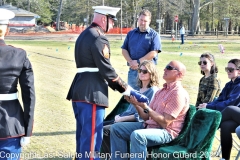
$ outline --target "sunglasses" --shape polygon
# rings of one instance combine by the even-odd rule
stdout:
[[[225,67],[225,71],[228,72],[232,73],[234,70],[240,70],[238,69],[231,68],[229,67]]]
[[[148,73],[148,70],[138,69],[138,73],[143,73],[144,74]]]
[[[175,70],[180,71],[178,69],[169,65],[168,64],[165,68],[165,69],[170,70]]]
[[[208,64],[207,63],[207,61],[199,61],[198,64],[199,65],[203,64],[204,65]]]

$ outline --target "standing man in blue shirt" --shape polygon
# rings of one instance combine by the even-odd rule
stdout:
[[[157,63],[157,54],[162,51],[161,50],[161,41],[160,36],[156,31],[149,27],[151,20],[151,12],[148,10],[144,9],[139,13],[138,22],[138,27],[132,30],[128,33],[124,42],[121,48],[122,48],[122,53],[127,62],[127,63],[130,68],[129,67],[128,78],[128,84],[133,88],[139,91],[139,87],[137,85],[137,70],[139,66],[140,63],[145,60],[152,60],[156,65]]]
[[[180,30],[181,40],[181,44],[184,44],[184,41],[185,29],[183,24],[180,28],[182,28]]]

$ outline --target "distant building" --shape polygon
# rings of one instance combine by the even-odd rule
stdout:
[[[10,10],[15,13],[15,17],[9,21],[9,27],[12,28],[20,28],[31,27],[35,27],[36,25],[36,18],[40,18],[40,16],[36,14],[22,9],[11,5],[3,5],[1,6],[0,7],[0,8],[4,8],[5,9]]]

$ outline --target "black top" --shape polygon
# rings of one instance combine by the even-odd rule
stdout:
[[[109,43],[103,31],[100,27],[93,23],[80,34],[76,42],[75,47],[75,55],[76,67],[79,68],[89,67],[90,68],[98,68],[100,72],[89,72],[77,73],[73,81],[67,97],[68,100],[77,101],[81,101],[96,104],[102,106],[108,106],[108,86],[115,90],[119,91],[121,93],[126,90],[127,84],[123,81],[121,79],[116,73],[110,62],[110,48]]]
[[[0,139],[4,138],[17,137],[24,135],[27,136],[31,136],[32,132],[33,125],[33,121],[35,102],[34,79],[32,67],[31,63],[27,57],[26,52],[22,49],[16,48],[12,46],[9,46],[5,44],[4,40],[0,39],[0,94],[4,94],[15,93],[17,92],[17,87],[18,83],[20,83],[22,100],[23,104],[23,109],[18,99],[14,100],[0,100]]]

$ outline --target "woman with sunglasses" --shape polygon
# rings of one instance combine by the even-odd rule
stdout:
[[[200,56],[200,60],[198,63],[200,67],[201,71],[201,74],[204,75],[200,80],[196,104],[195,106],[197,107],[200,105],[198,104],[207,103],[213,101],[215,97],[218,97],[220,92],[220,86],[219,82],[217,78],[218,69],[216,65],[215,60],[213,55],[209,53],[205,53]]]
[[[229,101],[233,101],[228,105],[223,109],[222,114],[222,118],[220,126],[220,134],[222,153],[222,160],[229,160],[230,158],[232,146],[232,134],[230,133],[235,133],[239,134],[240,129],[237,129],[240,124],[240,74],[240,59],[233,59],[229,61],[228,65],[225,69],[228,74],[228,77],[232,80],[228,83],[228,87],[226,84],[225,89],[227,87],[230,89],[225,91],[231,92],[229,93],[232,95],[228,97]]]
[[[158,87],[159,85],[159,79],[158,72],[157,72],[155,64],[151,61],[144,60],[140,65],[138,71],[137,84],[140,88],[139,92],[146,96],[151,101],[155,94],[159,89]],[[115,120],[113,121],[105,121],[103,130],[104,132],[103,140],[101,148],[101,153],[105,153],[106,156],[108,152],[110,156],[110,128],[112,124],[122,122],[139,122],[143,121],[139,116],[139,115],[135,108],[131,103],[125,112],[115,116]]]

